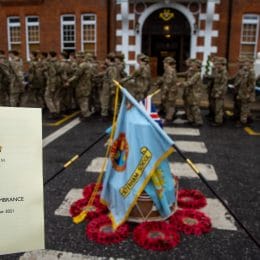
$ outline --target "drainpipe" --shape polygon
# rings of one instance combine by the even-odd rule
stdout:
[[[229,0],[228,13],[228,21],[227,36],[226,51],[226,55],[225,55],[228,62],[229,64],[230,56],[230,47],[231,33],[232,21],[233,5],[233,0]]]
[[[110,26],[111,24],[111,0],[107,0],[107,53],[111,52],[110,51],[110,38],[112,37],[109,37],[111,32]]]

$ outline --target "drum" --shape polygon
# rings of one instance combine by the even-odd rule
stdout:
[[[159,221],[163,221],[167,218],[163,218],[160,214],[155,205],[149,195],[145,192],[143,192],[139,197],[135,205],[130,213],[127,221],[132,222],[140,223],[144,222]],[[175,182],[175,196],[176,200],[175,201],[171,206],[171,216],[177,209],[177,197],[178,183],[178,179],[174,176]]]

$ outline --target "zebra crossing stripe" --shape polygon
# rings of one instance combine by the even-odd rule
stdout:
[[[180,150],[184,152],[201,153],[207,153],[208,151],[206,147],[204,142],[200,142],[186,141],[175,141],[176,145]]]
[[[173,172],[175,176],[186,178],[199,178],[197,174],[196,175],[187,163],[174,162],[176,163],[170,163],[171,172]],[[213,165],[207,164],[197,163],[199,164],[195,164],[207,181],[216,181],[219,179],[218,178]],[[105,157],[98,157],[94,159],[93,159],[86,169],[86,172],[96,173],[100,173]]]
[[[235,221],[233,217],[232,217],[221,203],[219,200],[215,199],[207,198],[207,206],[199,210],[203,212],[211,218],[212,226],[213,228],[225,230],[236,231],[237,229],[237,227],[235,225]]]
[[[174,163],[170,163],[171,172],[176,176],[184,178],[199,178],[199,176],[195,173],[194,172],[187,163],[182,163],[176,162]],[[195,164],[198,169],[205,179],[209,181],[217,181],[218,179],[218,177],[216,173],[213,165],[207,164],[197,163],[199,164]]]
[[[178,118],[174,120],[173,123],[178,125],[182,124],[186,124],[190,122],[189,121],[184,119]]]
[[[45,138],[43,140],[43,148],[44,148],[51,143],[70,130],[79,124],[80,124],[80,122],[79,118],[76,118],[66,125],[56,131]]]
[[[200,133],[199,129],[192,128],[188,128],[172,127],[165,127],[163,128],[166,133],[170,135],[177,135],[194,136],[199,136],[200,134]]]
[[[213,228],[225,230],[237,230],[237,229],[234,223],[234,220],[221,203],[216,199],[207,198],[207,206],[201,209],[201,211],[208,215],[211,219]],[[82,193],[83,189],[71,189],[58,209],[55,210],[55,215],[64,217],[68,217],[70,216],[69,212],[70,206],[73,202],[83,197]]]
[[[107,260],[108,258],[106,257],[101,257],[86,255],[70,253],[70,252],[59,251],[51,250],[38,250],[34,251],[28,252],[21,256],[20,256],[19,260]],[[116,258],[110,257],[109,256],[109,260],[124,260],[124,258]]]
[[[66,217],[70,216],[69,209],[70,209],[70,205],[75,201],[83,197],[83,193],[82,195],[83,189],[71,189],[60,206],[59,207],[59,208],[55,210],[54,214],[58,216],[62,216]]]

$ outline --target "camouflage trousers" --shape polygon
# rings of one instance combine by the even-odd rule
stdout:
[[[9,106],[9,98],[8,93],[3,90],[0,90],[0,106]]]
[[[235,111],[235,112],[241,123],[246,124],[247,122],[247,120],[250,115],[250,101],[246,99],[242,100],[236,100],[236,105],[237,111]]]
[[[164,118],[168,121],[171,121],[172,120],[176,110],[176,100],[165,100],[167,101],[163,102],[166,113],[166,117]]]
[[[102,88],[100,101],[101,103],[101,116],[107,116],[109,115],[109,111],[113,110],[114,96],[111,92],[110,89],[110,85],[108,84],[103,84],[103,88]]]
[[[221,123],[223,123],[224,109],[224,99],[222,98],[217,98],[213,99],[212,97],[211,101],[212,103],[210,105],[212,108],[215,123],[223,124]]]
[[[44,97],[46,105],[50,113],[57,113],[57,110],[55,102],[56,92],[54,91],[50,91],[49,87],[48,89],[47,87],[45,93]]]
[[[81,97],[76,97],[76,100],[79,106],[81,113],[82,117],[86,118],[91,116],[91,113],[89,109],[89,96],[79,96]]]
[[[21,93],[11,93],[9,97],[9,102],[11,107],[15,107],[19,106]]]
[[[189,122],[197,124],[203,124],[203,121],[200,108],[199,105],[192,104],[188,104],[186,108],[187,118]]]

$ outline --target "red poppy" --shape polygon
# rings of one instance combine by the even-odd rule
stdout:
[[[212,228],[210,218],[208,217],[203,213],[202,212],[191,209],[185,209],[183,210],[178,210],[170,217],[169,221],[171,225],[179,231],[181,231],[186,234],[188,235],[192,234],[197,235],[199,235],[210,232]]]
[[[149,250],[160,251],[170,250],[178,245],[180,241],[180,237],[179,235],[173,227],[169,224],[165,222],[145,222],[143,223],[138,225],[134,230],[133,235],[133,239],[139,246]]]
[[[106,215],[103,215],[99,217],[92,220],[87,224],[86,229],[86,236],[91,240],[96,242],[100,244],[106,244],[106,245],[110,244],[119,243],[128,237],[129,232],[129,228],[128,224],[124,224],[120,226],[115,230],[113,230],[112,225],[110,218]]]
[[[90,198],[91,195],[94,190],[96,183],[92,183],[88,185],[83,188],[83,196],[87,198]],[[102,189],[102,185],[100,184],[99,183],[98,192],[96,195],[98,197],[100,197],[100,193]]]
[[[90,220],[99,216],[106,213],[108,211],[107,207],[103,205],[100,201],[98,197],[96,197],[92,205],[87,208],[86,209],[89,199],[90,198],[83,198],[76,201],[71,205],[70,209],[70,213],[72,217],[74,217],[80,214],[82,211],[87,209],[87,213],[88,212],[86,217],[89,221]]]
[[[178,206],[182,208],[187,208],[198,209],[206,206],[207,205],[206,198],[200,191],[196,190],[179,190],[178,193],[177,202],[178,200]]]

